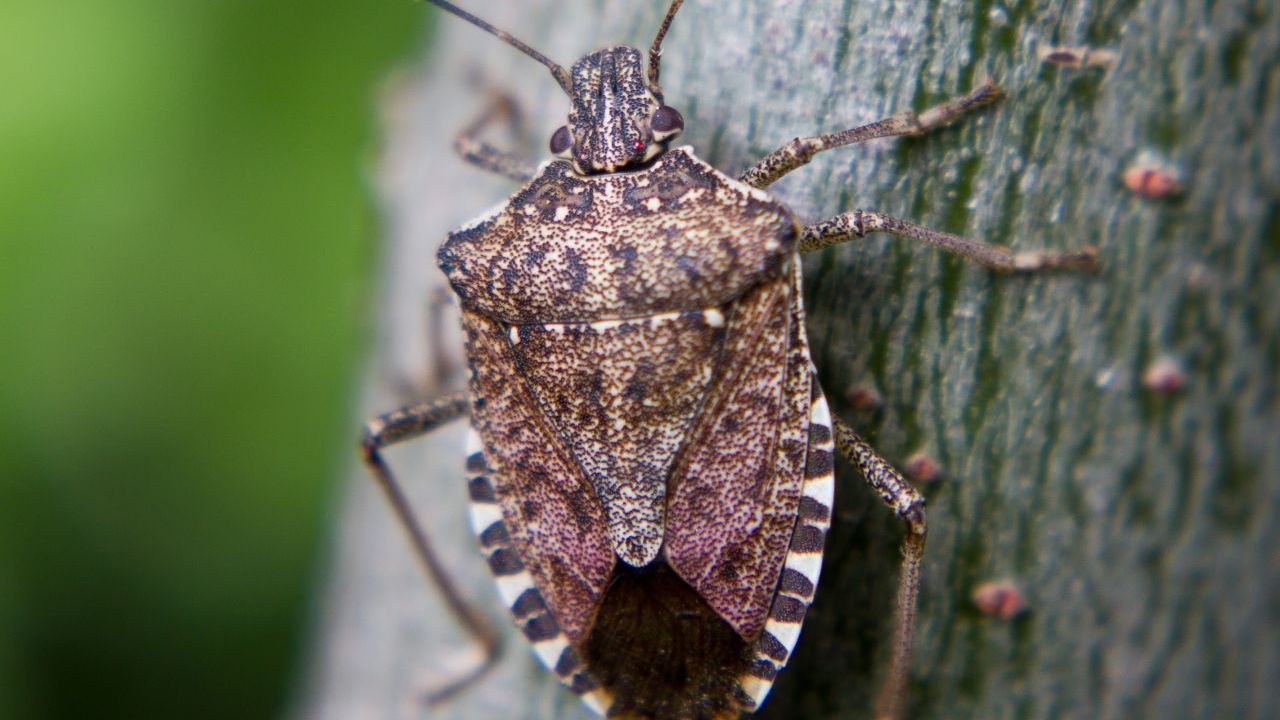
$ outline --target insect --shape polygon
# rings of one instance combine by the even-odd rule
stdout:
[[[522,188],[485,215],[450,234],[437,257],[461,305],[469,378],[467,391],[389,413],[367,423],[362,448],[367,462],[455,615],[486,650],[486,663],[437,692],[442,698],[475,680],[496,657],[496,631],[454,588],[379,451],[469,414],[472,427],[466,461],[472,523],[499,591],[539,659],[592,709],[608,717],[707,720],[739,717],[760,707],[795,646],[805,614],[816,590],[833,500],[835,451],[858,467],[875,492],[906,523],[892,659],[878,701],[878,716],[900,716],[914,630],[914,609],[926,534],[925,499],[849,426],[831,415],[809,356],[800,288],[800,254],[881,231],[929,243],[1001,272],[1093,265],[1095,251],[1017,253],[861,209],[807,225],[762,189],[823,151],[875,138],[925,133],[1003,96],[991,82],[936,107],[837,132],[792,140],[733,178],[674,144],[685,123],[659,86],[661,44],[683,0],[672,1],[648,53],[622,45],[588,53],[567,69],[505,32],[443,0],[430,1],[543,63],[572,103],[567,123],[550,135],[551,160],[536,168],[478,139],[480,128],[502,113],[488,110],[458,138],[457,149],[474,164],[521,180]]]

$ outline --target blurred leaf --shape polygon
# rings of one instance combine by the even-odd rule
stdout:
[[[4,328],[0,392],[0,637],[0,717],[263,717],[275,715],[285,697],[330,485],[350,450],[349,380],[360,339],[371,247],[362,157],[369,149],[374,88],[384,72],[415,40],[419,11],[409,3],[224,2],[211,5],[151,1],[43,3],[20,0],[0,9],[0,144],[0,327]]]

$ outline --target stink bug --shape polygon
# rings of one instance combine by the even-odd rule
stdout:
[[[907,526],[892,659],[878,702],[879,716],[899,716],[909,665],[926,524],[923,498],[850,427],[831,416],[809,356],[800,288],[800,254],[881,231],[933,244],[998,271],[1091,266],[1095,252],[1015,253],[874,212],[854,210],[808,226],[762,189],[825,150],[875,138],[926,133],[1002,96],[990,82],[933,108],[826,135],[796,138],[733,178],[673,144],[685,124],[658,84],[662,41],[682,1],[672,2],[648,52],[618,45],[588,54],[568,68],[444,0],[431,0],[545,65],[572,102],[567,123],[549,136],[553,159],[536,168],[477,139],[480,128],[503,113],[492,109],[465,130],[456,144],[464,159],[522,181],[522,189],[482,217],[450,234],[437,257],[461,305],[469,375],[468,391],[392,412],[368,422],[362,446],[366,461],[458,619],[486,649],[486,663],[437,692],[440,698],[474,681],[496,656],[496,632],[458,595],[380,454],[382,448],[470,414],[472,430],[466,460],[472,523],[501,595],[539,659],[594,710],[611,718],[731,719],[759,708],[794,648],[806,610],[814,597],[833,503],[835,451],[847,458]]]

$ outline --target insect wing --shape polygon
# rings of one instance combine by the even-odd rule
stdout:
[[[472,370],[473,427],[483,440],[486,461],[494,472],[488,478],[495,503],[502,510],[492,520],[505,520],[503,529],[511,540],[510,549],[497,564],[491,554],[490,566],[502,587],[505,576],[539,589],[555,614],[547,614],[547,626],[530,638],[536,645],[540,637],[563,631],[573,643],[580,641],[589,625],[616,559],[606,537],[603,511],[590,483],[539,409],[538,404],[521,381],[504,324],[464,310],[463,318]]]
[[[617,555],[635,568],[647,565],[657,557],[662,544],[667,480],[678,453],[692,427],[712,379],[724,337],[722,314],[717,310],[662,313],[630,319],[587,323],[526,325],[509,330],[512,351],[522,375],[511,382],[523,382],[538,402],[539,409],[587,476],[605,512],[608,538]]]
[[[793,261],[792,272],[744,297],[731,311],[723,360],[711,396],[674,477],[668,521],[666,554],[670,563],[740,635],[753,641],[755,660],[750,674],[741,683],[752,705],[758,705],[793,648],[818,577],[833,488],[830,419],[809,358],[799,288],[798,264]]]

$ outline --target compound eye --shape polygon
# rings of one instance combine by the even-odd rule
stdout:
[[[550,139],[549,147],[552,154],[557,156],[561,156],[565,155],[572,145],[572,136],[567,126],[562,126],[554,132]]]
[[[669,106],[663,105],[654,114],[651,120],[651,125],[652,129],[656,134],[663,135],[669,135],[677,133],[684,128],[684,120],[680,113],[675,109]]]

